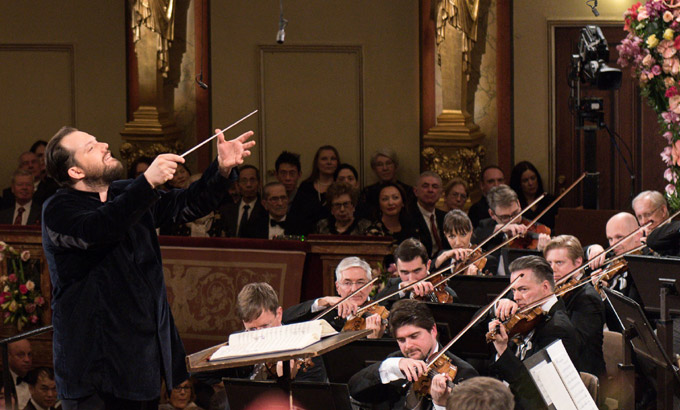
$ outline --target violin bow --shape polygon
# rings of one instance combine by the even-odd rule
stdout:
[[[317,320],[321,318],[338,307],[342,303],[357,294],[373,284],[380,278],[376,277],[355,291],[351,293],[334,304],[330,306],[310,320]]]
[[[558,196],[542,211],[527,225],[527,229],[535,224],[536,224],[539,219],[565,196],[577,185],[588,175],[584,172],[581,176],[568,187]]]

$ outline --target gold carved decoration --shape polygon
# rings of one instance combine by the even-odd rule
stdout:
[[[128,165],[130,164],[139,158],[144,156],[153,158],[162,153],[174,153],[179,154],[182,150],[182,144],[178,141],[169,141],[165,142],[157,142],[146,145],[142,145],[135,143],[126,142],[121,145],[120,149],[121,157]]]
[[[484,146],[479,145],[472,147],[462,147],[446,149],[431,147],[427,147],[422,150],[421,154],[425,164],[426,168],[437,173],[442,179],[443,185],[447,185],[448,181],[455,177],[459,177],[465,180],[470,187],[476,186],[479,181],[482,167],[481,165],[486,154]]]

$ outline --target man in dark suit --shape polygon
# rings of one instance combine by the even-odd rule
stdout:
[[[40,165],[38,157],[35,153],[28,151],[23,153],[19,156],[17,169],[27,170],[33,176],[34,186],[34,191],[37,187],[38,183],[40,180]],[[4,208],[11,207],[15,200],[11,186],[4,189],[2,193],[2,200],[0,204],[0,208]]]
[[[420,176],[414,189],[416,201],[413,211],[418,238],[425,246],[428,252],[429,257],[435,257],[440,251],[451,248],[443,233],[443,221],[446,213],[434,207],[442,195],[442,184],[441,177],[437,174],[431,171],[424,171]]]
[[[482,196],[479,201],[471,205],[468,214],[473,225],[476,228],[481,220],[488,218],[489,205],[487,199],[487,194],[492,188],[505,183],[503,171],[497,165],[490,165],[482,169],[480,181],[480,188],[482,192]]]
[[[429,281],[424,281],[415,285],[411,290],[403,291],[399,291],[404,287],[424,278],[430,274],[429,270],[431,261],[423,244],[416,239],[411,238],[403,241],[397,248],[394,253],[399,278],[393,278],[389,280],[385,288],[376,295],[376,300],[379,300],[388,295],[394,295],[380,303],[390,310],[393,303],[401,299],[410,297],[411,292],[417,297],[427,301],[437,301],[429,299],[434,296],[434,285]],[[454,302],[459,301],[456,293],[446,285],[445,291],[450,294]]]
[[[286,216],[288,208],[288,196],[284,185],[279,182],[270,182],[263,188],[262,205],[266,212],[260,212],[252,216],[243,230],[243,236],[249,238],[269,239],[286,234]]]
[[[385,409],[405,409],[409,390],[402,387],[408,382],[414,382],[429,371],[427,361],[442,348],[437,341],[437,329],[433,315],[425,303],[410,299],[406,299],[395,303],[394,308],[390,313],[389,322],[391,333],[397,340],[400,351],[392,353],[384,360],[366,367],[351,377],[348,383],[351,397],[361,402],[374,404],[374,408]],[[430,409],[435,405],[441,408],[445,406],[451,391],[446,382],[457,383],[478,375],[477,371],[466,362],[448,351],[444,353],[452,364],[458,368],[454,380],[444,374],[438,374],[432,378],[432,386],[427,396],[423,397],[422,409]]]
[[[284,310],[283,317],[284,322],[291,323],[311,320],[321,312],[334,305],[368,283],[372,279],[371,267],[367,262],[357,257],[347,257],[340,261],[335,271],[336,275],[336,289],[339,296],[329,296],[307,301]],[[322,317],[338,331],[342,330],[348,317],[355,315],[356,311],[368,301],[372,288],[369,286],[337,306],[335,310]],[[374,332],[366,337],[370,339],[376,339],[382,337],[385,332],[385,327],[379,315],[374,314],[366,317],[366,329],[370,329]]]
[[[246,228],[249,222],[255,217],[262,214],[266,214],[260,200],[260,177],[259,170],[255,167],[251,165],[244,165],[239,168],[238,186],[241,199],[238,203],[229,202],[220,209],[223,236],[230,237],[244,237]]]
[[[538,301],[543,301],[540,306],[544,316],[533,329],[510,340],[504,324],[497,318],[489,322],[488,330],[496,332],[493,343],[496,353],[495,361],[490,367],[490,372],[502,380],[508,382],[517,402],[517,409],[535,409],[544,408],[544,403],[528,371],[521,362],[558,339],[561,340],[571,360],[576,364],[580,348],[580,343],[576,329],[569,319],[563,302],[553,295],[554,283],[553,271],[547,261],[541,257],[532,255],[516,259],[510,264],[511,282],[519,277],[512,287],[514,300],[521,309]]]
[[[18,169],[13,173],[11,184],[11,190],[14,201],[9,207],[0,211],[0,224],[29,225],[40,225],[41,205],[33,200],[34,190],[33,175],[28,170]]]
[[[28,385],[31,398],[23,410],[58,410],[62,408],[57,405],[57,391],[53,369],[48,367],[39,367],[30,371],[25,377],[25,381]]]

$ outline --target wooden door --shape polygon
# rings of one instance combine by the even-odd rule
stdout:
[[[581,83],[581,97],[589,96],[602,98],[604,102],[604,120],[611,131],[621,136],[616,138],[622,154],[618,152],[610,136],[604,128],[596,131],[597,170],[600,174],[599,187],[599,209],[631,210],[631,178],[622,159],[623,154],[629,162],[634,178],[633,196],[646,189],[664,190],[663,172],[666,168],[659,155],[665,146],[665,142],[658,130],[656,115],[640,95],[638,81],[630,75],[632,70],[628,67],[623,69],[622,84],[619,90],[602,91],[593,86]],[[576,131],[576,118],[570,110],[569,103],[570,89],[568,83],[571,55],[577,53],[581,26],[555,27],[555,59],[553,63],[555,83],[554,103],[555,111],[555,192],[559,193],[573,181],[585,170],[584,139],[583,132]],[[616,63],[618,56],[616,47],[625,36],[622,25],[600,26],[610,48],[610,66],[619,67]],[[562,201],[561,207],[575,207],[582,205],[582,189],[576,189]]]

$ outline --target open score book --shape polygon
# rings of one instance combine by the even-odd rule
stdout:
[[[302,349],[316,343],[323,337],[331,336],[338,333],[324,319],[304,322],[252,331],[233,333],[229,336],[228,345],[222,346],[210,357],[210,361],[220,360],[253,355]]]

